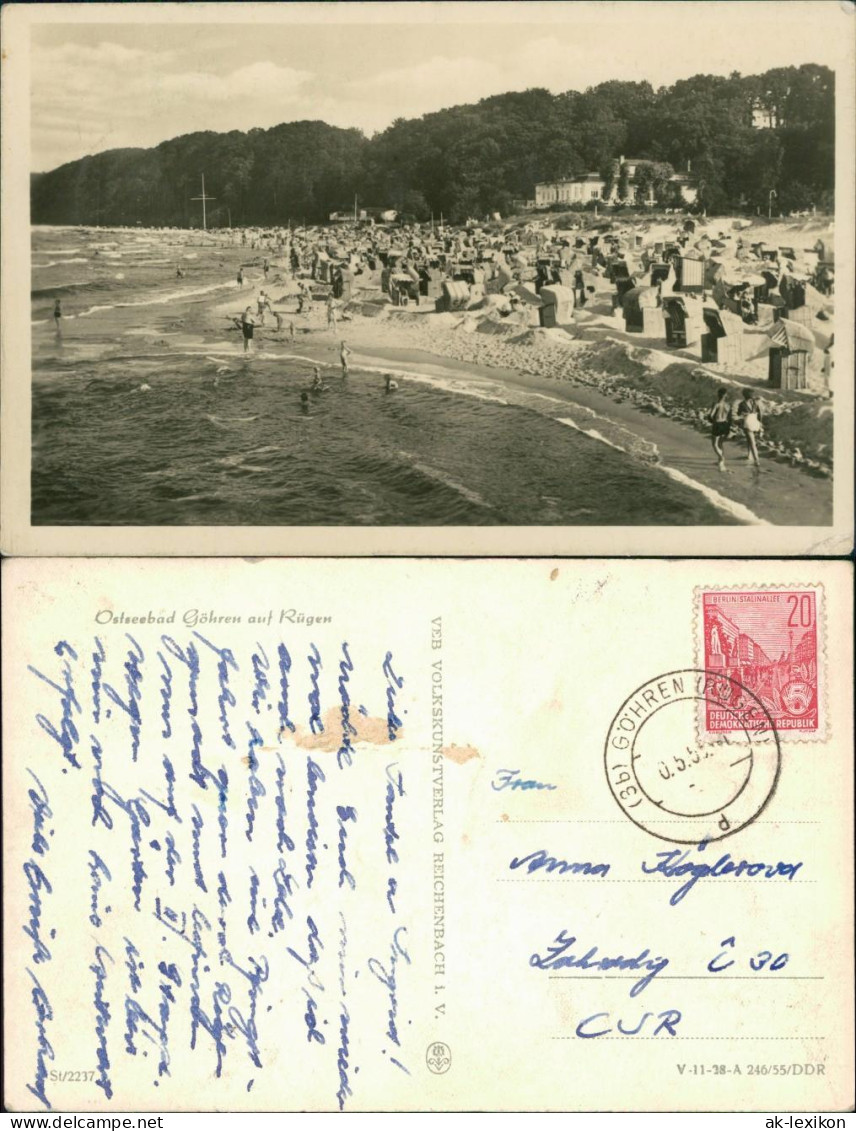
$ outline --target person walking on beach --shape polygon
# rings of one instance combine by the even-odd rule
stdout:
[[[584,277],[581,270],[576,270],[574,278],[574,293],[577,306],[581,307],[586,304],[585,283]]]
[[[754,463],[756,469],[760,470],[760,464],[756,438],[763,432],[763,426],[759,402],[755,398],[751,389],[744,389],[742,398],[737,407],[737,416],[745,434],[749,451],[746,461]]]
[[[301,315],[305,313],[306,303],[311,300],[312,296],[311,290],[305,280],[301,280],[299,284],[298,305],[297,314]]]
[[[244,352],[251,352],[254,333],[254,328],[256,324],[255,319],[252,313],[252,307],[248,306],[245,310],[241,320]]]
[[[270,307],[270,303],[265,291],[262,289],[259,294],[257,300],[257,314],[259,322],[259,325],[264,325],[265,313],[265,309]]]
[[[347,346],[345,341],[342,339],[340,351],[340,357],[342,369],[342,377],[346,379],[349,375],[348,359],[353,351]]]
[[[732,426],[732,406],[727,397],[727,389],[719,388],[717,395],[717,401],[712,407],[708,415],[708,419],[712,426],[711,441],[718,460],[719,471],[726,471],[723,446],[724,442],[729,436]]]
[[[336,327],[336,318],[335,303],[332,294],[329,294],[327,301],[327,327],[335,333]]]
[[[237,284],[241,287],[243,287],[244,281],[243,267],[239,267],[237,275]]]
[[[291,343],[294,343],[296,339],[296,332],[294,320],[290,320],[289,325],[289,338]]]
[[[264,260],[263,268],[265,279],[267,280],[269,274],[270,266],[269,261],[266,257]]]

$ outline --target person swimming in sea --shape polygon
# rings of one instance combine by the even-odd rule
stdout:
[[[57,332],[61,332],[61,322],[63,315],[61,301],[58,297],[55,301],[53,316],[55,323]]]
[[[385,392],[390,393],[398,389],[398,382],[394,380],[391,376],[387,375],[385,381]]]
[[[315,367],[313,371],[313,380],[309,391],[313,394],[318,394],[328,389],[328,386],[324,384],[318,367]]]

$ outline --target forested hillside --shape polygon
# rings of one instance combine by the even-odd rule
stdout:
[[[33,223],[201,225],[200,176],[205,174],[209,225],[282,224],[324,220],[331,210],[351,208],[356,194],[363,204],[396,208],[424,220],[433,211],[455,221],[493,211],[510,212],[514,198],[532,198],[535,181],[592,171],[607,172],[620,154],[669,164],[680,172],[690,168],[699,181],[699,204],[712,212],[738,207],[767,209],[770,191],[775,190],[776,210],[831,207],[834,184],[834,74],[826,67],[808,64],[747,77],[699,75],[656,90],[649,83],[608,82],[587,90],[554,95],[543,88],[499,95],[409,120],[400,119],[372,138],[317,121],[290,122],[267,130],[195,133],[167,141],[151,149],[120,149],[84,158],[31,178]]]

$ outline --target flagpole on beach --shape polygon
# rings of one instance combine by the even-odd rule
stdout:
[[[195,200],[201,200],[203,208],[203,230],[207,230],[207,224],[206,201],[217,199],[206,195],[205,190],[204,174],[201,175],[202,191],[201,195],[190,199]]]

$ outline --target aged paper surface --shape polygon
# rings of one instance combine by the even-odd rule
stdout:
[[[815,630],[852,621],[850,564],[779,562],[98,561],[8,561],[3,568],[5,1101],[12,1110],[843,1110],[850,1102],[853,1067],[852,654],[846,633]],[[699,704],[717,732],[697,738]],[[816,698],[825,706],[825,733],[814,730]]]
[[[3,553],[19,554],[245,555],[337,553],[345,545],[349,554],[846,554],[853,547],[854,11],[849,0],[818,3],[9,5],[3,7]],[[32,519],[32,317],[25,281],[31,276],[30,173],[38,171],[31,156],[31,138],[36,125],[54,130],[53,137],[75,134],[75,122],[59,126],[40,100],[45,92],[31,74],[33,52],[49,31],[56,51],[62,51],[59,29],[94,28],[88,38],[94,46],[136,26],[158,34],[159,50],[151,58],[170,53],[170,29],[204,22],[205,29],[316,28],[320,44],[325,34],[343,29],[366,29],[375,46],[393,27],[445,32],[445,46],[431,59],[405,53],[394,60],[399,93],[444,65],[450,77],[479,72],[478,53],[498,29],[519,26],[543,50],[552,90],[585,88],[587,65],[602,53],[615,59],[617,78],[651,79],[656,87],[659,64],[675,55],[675,42],[709,43],[709,61],[716,75],[740,69],[745,74],[779,64],[805,42],[806,62],[822,61],[836,72],[836,256],[834,483],[781,466],[783,459],[764,461],[770,475],[735,504],[729,487],[714,476],[708,438],[701,432],[679,438],[689,451],[676,480],[668,470],[638,469],[650,493],[617,492],[636,502],[619,526],[607,518],[592,522],[610,491],[612,474],[568,465],[566,479],[581,482],[586,498],[577,510],[561,522],[549,518],[552,490],[545,486],[535,496],[549,525],[517,525],[488,511],[484,525],[457,525],[453,516],[417,525],[405,507],[391,524],[372,525],[372,509],[342,488],[349,502],[331,524],[257,525],[258,510],[249,494],[269,468],[240,451],[213,459],[208,480],[239,486],[234,515],[207,526],[204,518]],[[80,130],[103,126],[104,146],[138,144],[133,140],[112,141],[109,96],[93,107],[93,89],[82,79],[62,92],[63,110],[77,117]],[[173,486],[174,468],[159,468],[147,480],[121,459],[109,474],[148,501],[175,498],[198,501],[200,491]],[[429,458],[406,457],[407,473],[420,480],[420,491],[453,492],[462,508],[481,505],[471,483],[461,482]],[[203,49],[187,77],[194,91],[211,91],[211,116],[199,127],[219,129],[225,96],[208,72]],[[558,51],[547,30],[579,27],[586,49],[568,58],[567,77],[555,76]],[[690,506],[711,507],[709,525],[686,525],[658,496],[683,491]],[[624,458],[609,448],[602,421],[573,441],[589,445],[587,464]],[[96,418],[122,383],[122,373],[95,407],[77,407],[72,399],[59,416]],[[123,425],[121,413],[97,435],[87,452],[116,444]],[[336,100],[336,73],[327,74],[327,88],[303,117],[323,119],[328,95]],[[258,81],[258,105],[276,101],[249,59],[242,60],[248,81]],[[69,473],[76,483],[86,480],[87,449],[68,457]],[[142,97],[138,109],[140,121],[170,116]],[[173,451],[193,450],[199,439],[178,428]],[[358,436],[359,443],[390,426],[381,413]],[[54,454],[64,449],[63,428],[54,420],[48,440]],[[633,26],[632,53],[616,46],[618,30]],[[197,373],[188,386],[183,412],[200,397]],[[369,493],[382,491],[388,468],[384,462]],[[393,464],[403,458],[399,446],[386,440]],[[272,444],[255,440],[249,447],[269,455]],[[93,47],[91,76],[98,74],[101,56]],[[133,69],[156,66],[133,54]],[[777,476],[794,476],[791,496]],[[817,491],[822,509],[800,496]],[[468,100],[449,87],[449,102]],[[809,56],[821,42],[823,61]],[[166,406],[162,411],[165,425],[175,413]],[[212,429],[243,426],[213,421]],[[694,468],[712,482],[700,486]]]

